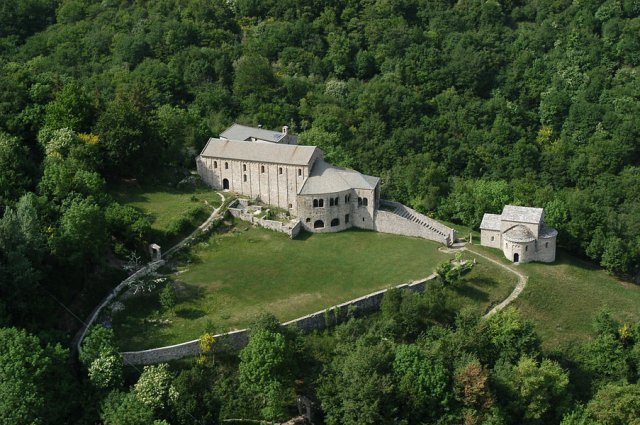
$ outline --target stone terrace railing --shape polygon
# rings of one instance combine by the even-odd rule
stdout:
[[[346,302],[281,324],[284,327],[297,326],[302,332],[309,332],[326,328],[346,321],[351,315],[358,316],[377,310],[380,306],[387,288]],[[196,355],[200,353],[199,340],[197,339],[180,344],[141,351],[121,352],[125,365],[154,364]],[[247,345],[249,338],[249,329],[243,329],[213,336],[216,342],[213,346],[213,353],[237,351]],[[396,288],[416,292],[423,292],[427,282],[435,278],[435,274],[424,279],[396,286]]]
[[[378,210],[376,213],[375,224],[375,229],[380,232],[419,237],[432,240],[443,243],[449,247],[455,240],[455,231],[439,222],[424,215],[402,204],[396,202],[381,200],[381,205],[389,208],[393,211]]]

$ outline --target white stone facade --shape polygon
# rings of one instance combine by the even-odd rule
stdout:
[[[199,173],[205,183],[218,190],[229,190],[267,204],[288,210],[291,215],[299,218],[304,229],[313,232],[334,232],[354,227],[374,230],[375,215],[379,204],[379,178],[363,175],[355,171],[332,166],[324,161],[322,151],[316,147],[295,145],[265,141],[218,139],[211,138],[196,161]],[[228,130],[222,134],[235,134]]]
[[[558,232],[544,224],[544,209],[506,205],[501,215],[491,214],[485,214],[480,227],[481,231],[481,245],[501,249],[507,258],[516,263],[520,262],[524,263],[533,261],[548,262],[555,262],[556,242]]]

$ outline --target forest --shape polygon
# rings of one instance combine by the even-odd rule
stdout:
[[[75,366],[66,347],[81,318],[62,319],[61,308],[88,312],[122,275],[109,261],[143,249],[149,238],[150,224],[143,214],[112,199],[107,187],[123,182],[175,184],[194,168],[194,158],[207,140],[235,122],[277,129],[286,124],[306,144],[321,146],[330,162],[382,177],[382,194],[434,217],[477,229],[484,212],[499,213],[505,203],[543,207],[547,224],[558,229],[561,248],[628,280],[640,277],[640,0],[457,0],[3,0],[0,5],[0,342],[0,423],[151,423],[154,418],[172,423],[218,423],[218,410],[201,407],[217,405],[223,412],[252,413],[266,419],[283,419],[294,390],[295,361],[279,356],[271,370],[242,368],[263,350],[257,347],[236,359],[184,369],[169,386],[170,372],[159,366],[141,374],[147,381],[164,378],[166,391],[180,385],[192,398],[179,404],[190,413],[180,413],[161,400],[145,404],[121,386],[133,384],[134,376],[112,376],[96,388],[86,372],[98,357],[105,370],[119,370],[107,335],[94,357]],[[398,335],[389,314],[370,330],[358,320],[334,332],[332,350],[321,349],[295,335],[281,335],[270,323],[256,325],[256,345],[262,340],[282,355],[301,352],[328,423],[559,423],[628,424],[623,401],[638,408],[640,397],[637,380],[640,327],[616,323],[603,312],[594,333],[592,358],[579,360],[566,353],[542,353],[536,336],[523,319],[506,315],[497,330],[459,314],[431,320],[411,335]],[[242,398],[232,391],[245,372],[266,386],[245,390]],[[138,419],[119,420],[125,408]],[[266,396],[263,400],[246,399],[249,394]],[[196,422],[187,418],[204,411]]]

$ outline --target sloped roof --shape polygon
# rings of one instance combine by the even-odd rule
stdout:
[[[501,215],[485,213],[481,222],[480,229],[487,230],[497,230],[497,231],[501,230]]]
[[[247,161],[275,163],[289,165],[308,165],[314,154],[318,148],[314,146],[309,146],[280,144],[264,142],[253,142],[230,140],[224,140],[211,137],[203,150],[200,156]]]
[[[374,190],[379,181],[378,177],[365,175],[353,170],[335,166],[322,160],[317,160],[314,165],[310,175],[305,182],[299,193],[302,195],[306,195],[332,193],[344,191],[351,189],[365,189]]]
[[[521,206],[505,205],[502,212],[501,216],[502,220],[526,223],[532,223],[537,224],[542,221],[543,212],[543,208],[525,207]]]
[[[530,242],[535,240],[536,238],[532,232],[526,226],[522,225],[516,225],[504,232],[503,237],[506,240],[512,242]]]
[[[285,134],[279,131],[251,127],[235,123],[219,135],[221,138],[225,138],[230,140],[245,141],[249,141],[253,138],[276,143],[286,136]]]
[[[539,238],[544,239],[556,237],[558,235],[558,231],[556,229],[543,225],[539,233]]]

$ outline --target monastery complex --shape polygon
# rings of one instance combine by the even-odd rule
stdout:
[[[403,205],[380,200],[380,178],[335,166],[325,161],[322,150],[318,147],[297,145],[297,138],[289,133],[286,126],[280,132],[234,124],[217,138],[211,138],[197,159],[198,172],[206,184],[218,190],[229,190],[267,204],[288,210],[290,216],[297,217],[305,230],[312,232],[334,232],[353,227],[426,238],[450,245],[455,239],[454,230]]]

